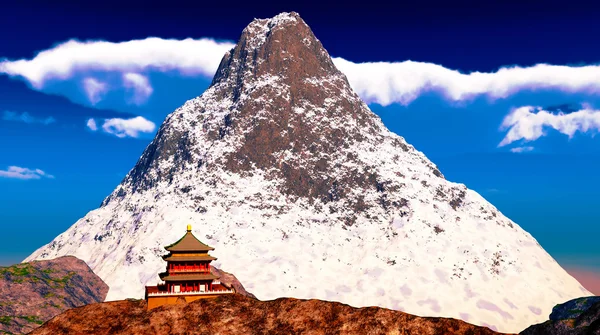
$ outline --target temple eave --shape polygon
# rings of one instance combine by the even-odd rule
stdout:
[[[176,281],[174,282],[185,281],[201,281],[218,279],[218,277],[212,274],[197,274],[193,275],[168,275],[160,278],[164,281],[167,282],[171,282]]]
[[[163,260],[168,261],[176,261],[180,262],[191,261],[212,261],[217,259],[218,258],[209,255],[203,256],[183,256],[165,255],[167,256],[163,256]]]

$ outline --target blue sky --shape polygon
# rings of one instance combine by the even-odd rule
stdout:
[[[201,5],[196,2],[172,1],[169,6],[135,2],[105,2],[74,7],[65,2],[51,6],[35,0],[11,5],[0,12],[0,30],[15,32],[0,35],[0,221],[0,264],[17,263],[98,205],[131,169],[165,117],[186,100],[200,95],[207,86],[222,56],[253,17],[270,17],[282,11],[299,11],[357,91],[389,127],[433,160],[449,180],[460,182],[477,191],[530,233],[564,266],[600,272],[600,248],[596,245],[600,227],[600,176],[600,141],[596,135],[600,126],[600,71],[595,43],[588,38],[600,32],[600,21],[587,19],[594,8],[579,6],[565,8],[550,2],[505,2],[501,5],[460,2],[435,6],[373,3],[366,7],[322,5],[318,8],[309,2],[290,8],[283,4],[272,6],[255,3]]]

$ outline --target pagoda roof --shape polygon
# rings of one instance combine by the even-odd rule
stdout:
[[[217,279],[218,277],[212,274],[192,274],[188,275],[171,275],[161,278],[164,281],[193,281],[206,280],[210,280]]]
[[[175,256],[169,255],[164,258],[165,261],[212,261],[217,259],[218,258],[205,254],[207,255],[189,256]]]
[[[186,252],[201,251],[207,251],[214,250],[214,248],[207,245],[203,243],[194,236],[191,231],[191,226],[188,225],[188,229],[185,235],[181,239],[170,245],[164,248],[168,251],[175,252],[188,251]]]

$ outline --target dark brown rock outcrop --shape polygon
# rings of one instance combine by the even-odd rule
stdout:
[[[51,260],[17,264],[9,267],[0,267],[0,334],[20,334],[27,333],[38,327],[44,322],[68,309],[104,301],[109,288],[88,266],[85,262],[71,256],[66,256]]]
[[[563,304],[555,306],[550,316],[550,320],[540,324],[530,326],[521,333],[523,335],[600,335],[600,297],[586,297],[584,298],[574,299]]]
[[[192,335],[226,334],[230,335],[273,334],[362,334],[393,334],[438,335],[467,334],[471,335],[488,334],[499,334],[487,328],[475,326],[459,320],[444,318],[426,318],[377,307],[355,308],[340,303],[315,300],[302,300],[290,298],[282,298],[270,301],[262,301],[236,294],[213,299],[199,300],[188,304],[163,306],[147,312],[145,301],[121,301],[95,304],[67,311],[48,322],[33,332],[32,335],[66,335],[87,334],[102,335],[106,334],[125,335],[181,334]]]

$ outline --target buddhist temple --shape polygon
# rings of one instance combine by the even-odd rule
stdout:
[[[181,239],[165,248],[170,253],[162,257],[167,263],[166,271],[158,275],[163,282],[155,286],[146,286],[145,297],[148,303],[148,310],[166,304],[174,304],[180,302],[189,302],[200,299],[216,297],[220,295],[235,293],[235,289],[219,281],[219,278],[211,273],[211,262],[217,259],[208,254],[213,248],[199,241],[192,233],[191,225],[188,225],[186,234]]]

